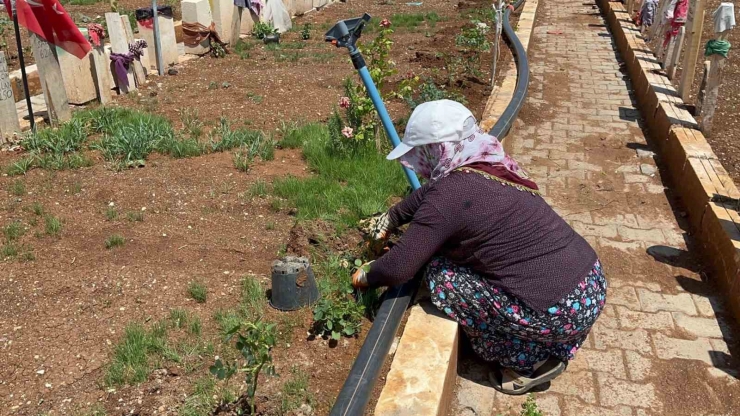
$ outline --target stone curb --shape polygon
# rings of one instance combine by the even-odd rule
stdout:
[[[457,323],[444,316],[428,300],[422,302],[411,310],[384,386],[374,411],[375,415],[392,416],[432,415],[446,416],[453,399],[457,376],[458,346],[459,331]],[[504,111],[513,97],[517,78],[517,72],[513,60],[507,68],[501,68],[506,74],[501,87],[495,88],[489,97],[479,125],[487,132]],[[528,48],[539,0],[527,0],[518,21],[516,33],[526,51]]]
[[[694,236],[699,245],[702,258],[711,269],[717,283],[727,299],[735,319],[740,322],[740,284],[738,280],[740,257],[740,215],[737,211],[740,193],[708,143],[671,82],[660,70],[660,66],[629,16],[622,3],[608,0],[597,0],[614,37],[619,52],[625,62],[639,107],[652,138],[675,184],[674,190],[680,197],[687,212]]]

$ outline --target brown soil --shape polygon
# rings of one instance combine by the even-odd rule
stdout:
[[[716,154],[730,174],[736,184],[740,183],[740,143],[738,139],[740,135],[740,119],[737,115],[740,104],[740,54],[733,48],[725,65],[716,112],[714,117],[711,137],[706,138]],[[712,14],[717,8],[721,2],[720,0],[706,0],[705,5],[705,15],[699,59],[697,61],[694,80],[692,88],[691,101],[694,101],[699,90],[703,72],[703,46],[707,40],[716,38],[713,28],[713,19]],[[732,45],[740,45],[740,30],[730,30],[729,40]],[[680,80],[681,74],[681,66],[679,66],[675,80]]]
[[[198,379],[207,376],[214,357],[200,357],[193,370],[172,364],[157,370],[141,385],[108,390],[102,386],[102,378],[113,347],[129,322],[154,322],[167,316],[171,308],[184,308],[203,320],[203,339],[221,343],[213,312],[238,306],[241,278],[251,275],[269,289],[269,266],[283,247],[303,255],[317,241],[340,253],[355,250],[360,238],[351,229],[338,238],[328,224],[320,222],[298,224],[289,208],[271,211],[269,198],[249,197],[249,186],[260,178],[268,182],[285,175],[308,176],[299,151],[277,150],[275,161],[256,163],[247,175],[234,169],[231,154],[224,153],[179,160],[153,154],[144,168],[119,172],[110,171],[97,152],[89,152],[96,165],[75,171],[50,172],[35,169],[22,178],[0,177],[0,227],[20,219],[28,229],[20,241],[36,255],[34,262],[9,261],[2,263],[0,329],[0,414],[73,414],[100,403],[110,414],[176,414]],[[180,127],[180,111],[195,108],[207,127],[216,125],[220,116],[228,118],[234,126],[248,125],[271,133],[284,121],[325,121],[342,93],[342,80],[354,73],[343,52],[324,44],[321,33],[337,20],[367,12],[379,17],[400,13],[435,12],[444,18],[434,28],[396,29],[392,56],[399,72],[388,83],[395,86],[408,71],[439,80],[443,69],[417,61],[417,51],[457,53],[453,38],[467,22],[454,5],[442,0],[424,1],[424,8],[403,5],[383,5],[364,0],[350,4],[339,3],[297,19],[293,24],[313,23],[312,35],[305,48],[272,52],[257,43],[243,60],[233,52],[224,59],[200,58],[181,65],[178,76],[155,77],[134,96],[118,97],[116,105],[145,109],[164,115]],[[266,320],[296,323],[274,351],[278,377],[265,377],[258,391],[262,414],[277,414],[280,403],[279,391],[294,365],[309,374],[314,414],[327,414],[371,325],[366,321],[358,338],[344,339],[336,345],[306,336],[312,319],[310,309],[287,313],[269,310]],[[461,92],[478,115],[485,104],[491,53],[482,54],[481,80],[456,79],[447,87]],[[64,222],[59,238],[44,236],[44,220],[36,218],[29,208],[37,202]],[[208,285],[208,302],[199,305],[187,297],[187,285],[198,278]],[[387,100],[390,113],[401,118],[409,112],[401,100]],[[90,15],[107,11],[106,2],[87,8],[68,6],[68,10]],[[127,240],[124,246],[107,250],[103,241],[116,232]],[[19,197],[5,191],[15,179],[24,181],[26,194]],[[3,168],[24,155],[0,151],[0,164]],[[144,222],[127,221],[126,212],[144,212]],[[119,213],[118,220],[106,220],[105,212],[112,203]],[[297,41],[298,32],[289,32],[282,38],[285,43]],[[370,410],[383,384],[382,378],[375,389]],[[139,5],[121,1],[128,10]]]

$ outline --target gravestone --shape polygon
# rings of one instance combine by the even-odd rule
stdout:
[[[160,43],[162,51],[163,66],[162,71],[166,72],[167,68],[178,63],[178,52],[174,22],[172,17],[158,15],[158,24],[160,32]],[[148,69],[158,70],[156,60],[153,23],[152,21],[137,21],[137,25],[139,30],[139,36],[146,41],[149,46],[147,51],[148,59]]]
[[[135,59],[133,63],[134,69],[134,74],[137,85],[138,86],[144,85],[146,81],[146,74],[141,61]],[[126,34],[126,38],[129,45],[133,44],[135,40],[133,32],[130,21],[129,17],[125,15],[121,17],[121,21],[124,28]],[[146,45],[149,45],[148,41]],[[148,47],[144,49],[145,51]]]
[[[33,52],[37,67],[47,108],[48,116],[51,125],[57,125],[62,122],[68,121],[71,117],[71,112],[67,95],[64,86],[62,73],[56,53],[55,48],[48,42],[34,33],[29,31]]]
[[[208,28],[212,22],[212,16],[208,0],[182,0],[182,14],[184,23],[199,23]],[[210,46],[209,39],[205,38],[197,46],[191,46],[185,45],[185,52],[189,54],[202,55],[210,51]]]
[[[105,17],[107,25],[108,34],[111,46],[111,52],[119,54],[127,54],[129,51],[126,33],[122,22],[121,17],[118,13],[105,13]],[[133,65],[129,65],[127,73],[128,87],[119,82],[116,72],[114,68],[113,61],[111,61],[111,72],[121,94],[125,94],[131,91],[136,90]]]
[[[15,100],[9,76],[7,64],[4,52],[0,51],[0,139],[0,144],[14,132],[21,132],[20,125],[15,103]]]
[[[89,102],[95,100],[97,96],[92,68],[92,58],[90,53],[81,59],[67,52],[63,48],[56,47],[56,52],[59,62],[66,92],[70,104],[81,105]],[[80,28],[80,32],[87,38],[87,29]]]
[[[234,12],[234,7],[233,0],[210,0],[211,8],[216,31],[224,42],[229,42],[232,35],[232,29],[231,25],[232,19],[232,15]]]
[[[241,13],[240,34],[251,35],[254,25],[254,24],[260,20],[258,16],[248,8],[244,8]]]
[[[111,82],[110,61],[105,51],[104,47],[101,42],[100,46],[93,46],[90,56],[91,56],[93,67],[93,74],[97,96],[100,104],[105,105],[111,102],[112,98],[111,91]]]

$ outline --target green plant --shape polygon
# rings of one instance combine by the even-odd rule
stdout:
[[[234,48],[234,52],[242,59],[247,59],[251,56],[249,51],[257,44],[248,40],[239,40]]]
[[[113,234],[106,239],[105,244],[105,248],[110,249],[116,247],[123,246],[125,243],[125,239],[121,236],[117,234]]]
[[[257,320],[261,318],[263,314],[266,301],[265,298],[265,293],[258,279],[254,276],[245,276],[241,282],[241,303],[240,307],[242,316],[249,320]]]
[[[3,228],[3,233],[5,238],[7,242],[12,242],[16,241],[25,234],[25,230],[23,225],[19,220],[15,220]]]
[[[0,258],[5,259],[11,258],[15,258],[19,253],[20,251],[17,245],[10,243],[6,243],[8,244],[3,245],[2,250],[0,250]]]
[[[188,293],[196,302],[201,303],[205,303],[207,298],[207,287],[203,283],[196,281],[191,281],[188,287]]]
[[[149,359],[149,353],[162,352],[165,348],[167,334],[166,327],[159,326],[149,331],[139,324],[130,324],[125,328],[123,339],[115,346],[112,361],[106,370],[104,380],[106,385],[112,386],[142,382],[146,380],[150,370]]]
[[[272,199],[270,202],[269,206],[271,211],[276,213],[281,211],[282,207],[282,201],[279,199]]]
[[[278,32],[276,28],[269,22],[265,22],[259,21],[254,24],[252,32],[252,36],[256,37],[258,39],[262,39],[266,36],[274,34]]]
[[[59,218],[55,217],[51,215],[47,215],[45,218],[45,231],[47,235],[52,236],[58,236],[62,228],[62,224]]]
[[[28,171],[33,168],[34,162],[36,158],[32,156],[27,157],[14,162],[6,169],[6,173],[10,176],[15,176],[24,174]]]
[[[199,156],[206,152],[202,143],[195,137],[182,137],[179,133],[175,135],[167,137],[158,143],[157,149],[160,153],[167,154],[175,158],[187,158]],[[203,134],[199,132],[189,133],[192,134]]]
[[[265,225],[265,229],[269,231],[275,230],[276,225],[275,224],[274,222],[269,222]]]
[[[241,322],[242,319],[236,311],[232,310],[219,310],[214,313],[213,318],[219,326],[221,333],[225,335],[229,331]]]
[[[110,221],[115,220],[118,216],[118,211],[113,207],[108,207],[106,210],[105,215],[107,220]]]
[[[253,323],[249,322],[235,327],[227,333],[226,342],[236,339],[234,347],[241,355],[244,361],[236,360],[230,363],[218,358],[209,371],[220,380],[228,380],[238,372],[244,373],[245,381],[248,386],[246,394],[249,401],[251,414],[255,414],[256,406],[256,394],[259,376],[262,371],[269,375],[275,374],[271,351],[275,344],[275,325],[258,321]]]
[[[108,127],[111,131],[105,133],[102,139],[91,147],[100,150],[106,160],[116,162],[123,167],[143,166],[148,155],[158,147],[160,142],[172,140],[174,132],[169,122],[162,117],[143,113],[132,113],[121,118]]]
[[[44,213],[44,209],[42,204],[38,202],[34,202],[32,205],[32,212],[37,216],[42,216]]]
[[[16,180],[11,183],[11,184],[8,189],[9,193],[15,196],[22,196],[26,194],[25,184],[20,180]]]
[[[258,104],[262,103],[264,99],[264,97],[260,95],[255,94],[250,92],[251,93],[247,93],[247,99],[248,99]]]
[[[454,39],[457,46],[480,52],[488,51],[490,48],[490,44],[486,38],[489,28],[486,24],[475,20],[471,20],[472,27],[469,27],[461,29],[461,33]]]
[[[196,336],[200,336],[200,335],[202,331],[202,324],[200,318],[196,316],[193,316],[190,321],[190,323],[188,327],[188,332]]]
[[[204,377],[195,381],[193,393],[186,398],[180,413],[181,416],[199,416],[210,415],[217,403],[216,394],[216,381],[211,377]]]
[[[316,305],[313,310],[314,328],[317,334],[325,336],[331,336],[332,339],[338,340],[343,336],[352,336],[358,333],[361,325],[361,320],[364,314],[364,306],[345,296],[341,296],[335,299],[323,297]]]
[[[309,23],[305,23],[301,31],[301,38],[304,40],[309,40],[310,38],[311,25]]]
[[[264,198],[268,193],[268,184],[262,179],[257,179],[250,187],[249,191],[249,195],[253,197],[257,197]]]
[[[463,95],[444,89],[442,89],[436,85],[432,79],[428,79],[414,89],[419,92],[415,97],[413,93],[403,96],[404,99],[411,110],[415,109],[420,104],[426,102],[444,99],[448,99],[460,102],[464,104],[466,101]]]
[[[526,401],[521,405],[522,409],[520,416],[543,416],[543,413],[539,409],[534,397],[530,393],[527,397]]]
[[[203,131],[203,123],[199,117],[199,113],[197,109],[193,109],[187,108],[180,113],[180,117],[183,124],[184,128],[190,136],[191,138],[198,139],[202,135]],[[218,85],[214,80],[208,85],[210,90],[213,85],[213,89],[217,89]]]
[[[243,172],[248,172],[250,165],[252,159],[251,158],[248,151],[245,149],[240,149],[235,152],[233,156],[233,162],[236,169]]]
[[[208,90],[214,90],[218,89],[218,83],[214,81],[211,81],[208,86]]]
[[[143,222],[144,220],[144,213],[141,211],[128,211],[126,215],[128,221],[133,222]]]
[[[179,308],[175,308],[170,310],[169,315],[169,319],[172,324],[176,328],[181,329],[187,327],[190,321],[190,317],[187,311]]]

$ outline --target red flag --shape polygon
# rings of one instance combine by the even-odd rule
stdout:
[[[48,41],[81,59],[85,57],[91,49],[90,43],[81,33],[69,15],[58,0],[16,0],[16,9],[19,24]],[[9,1],[5,5],[12,17]]]

